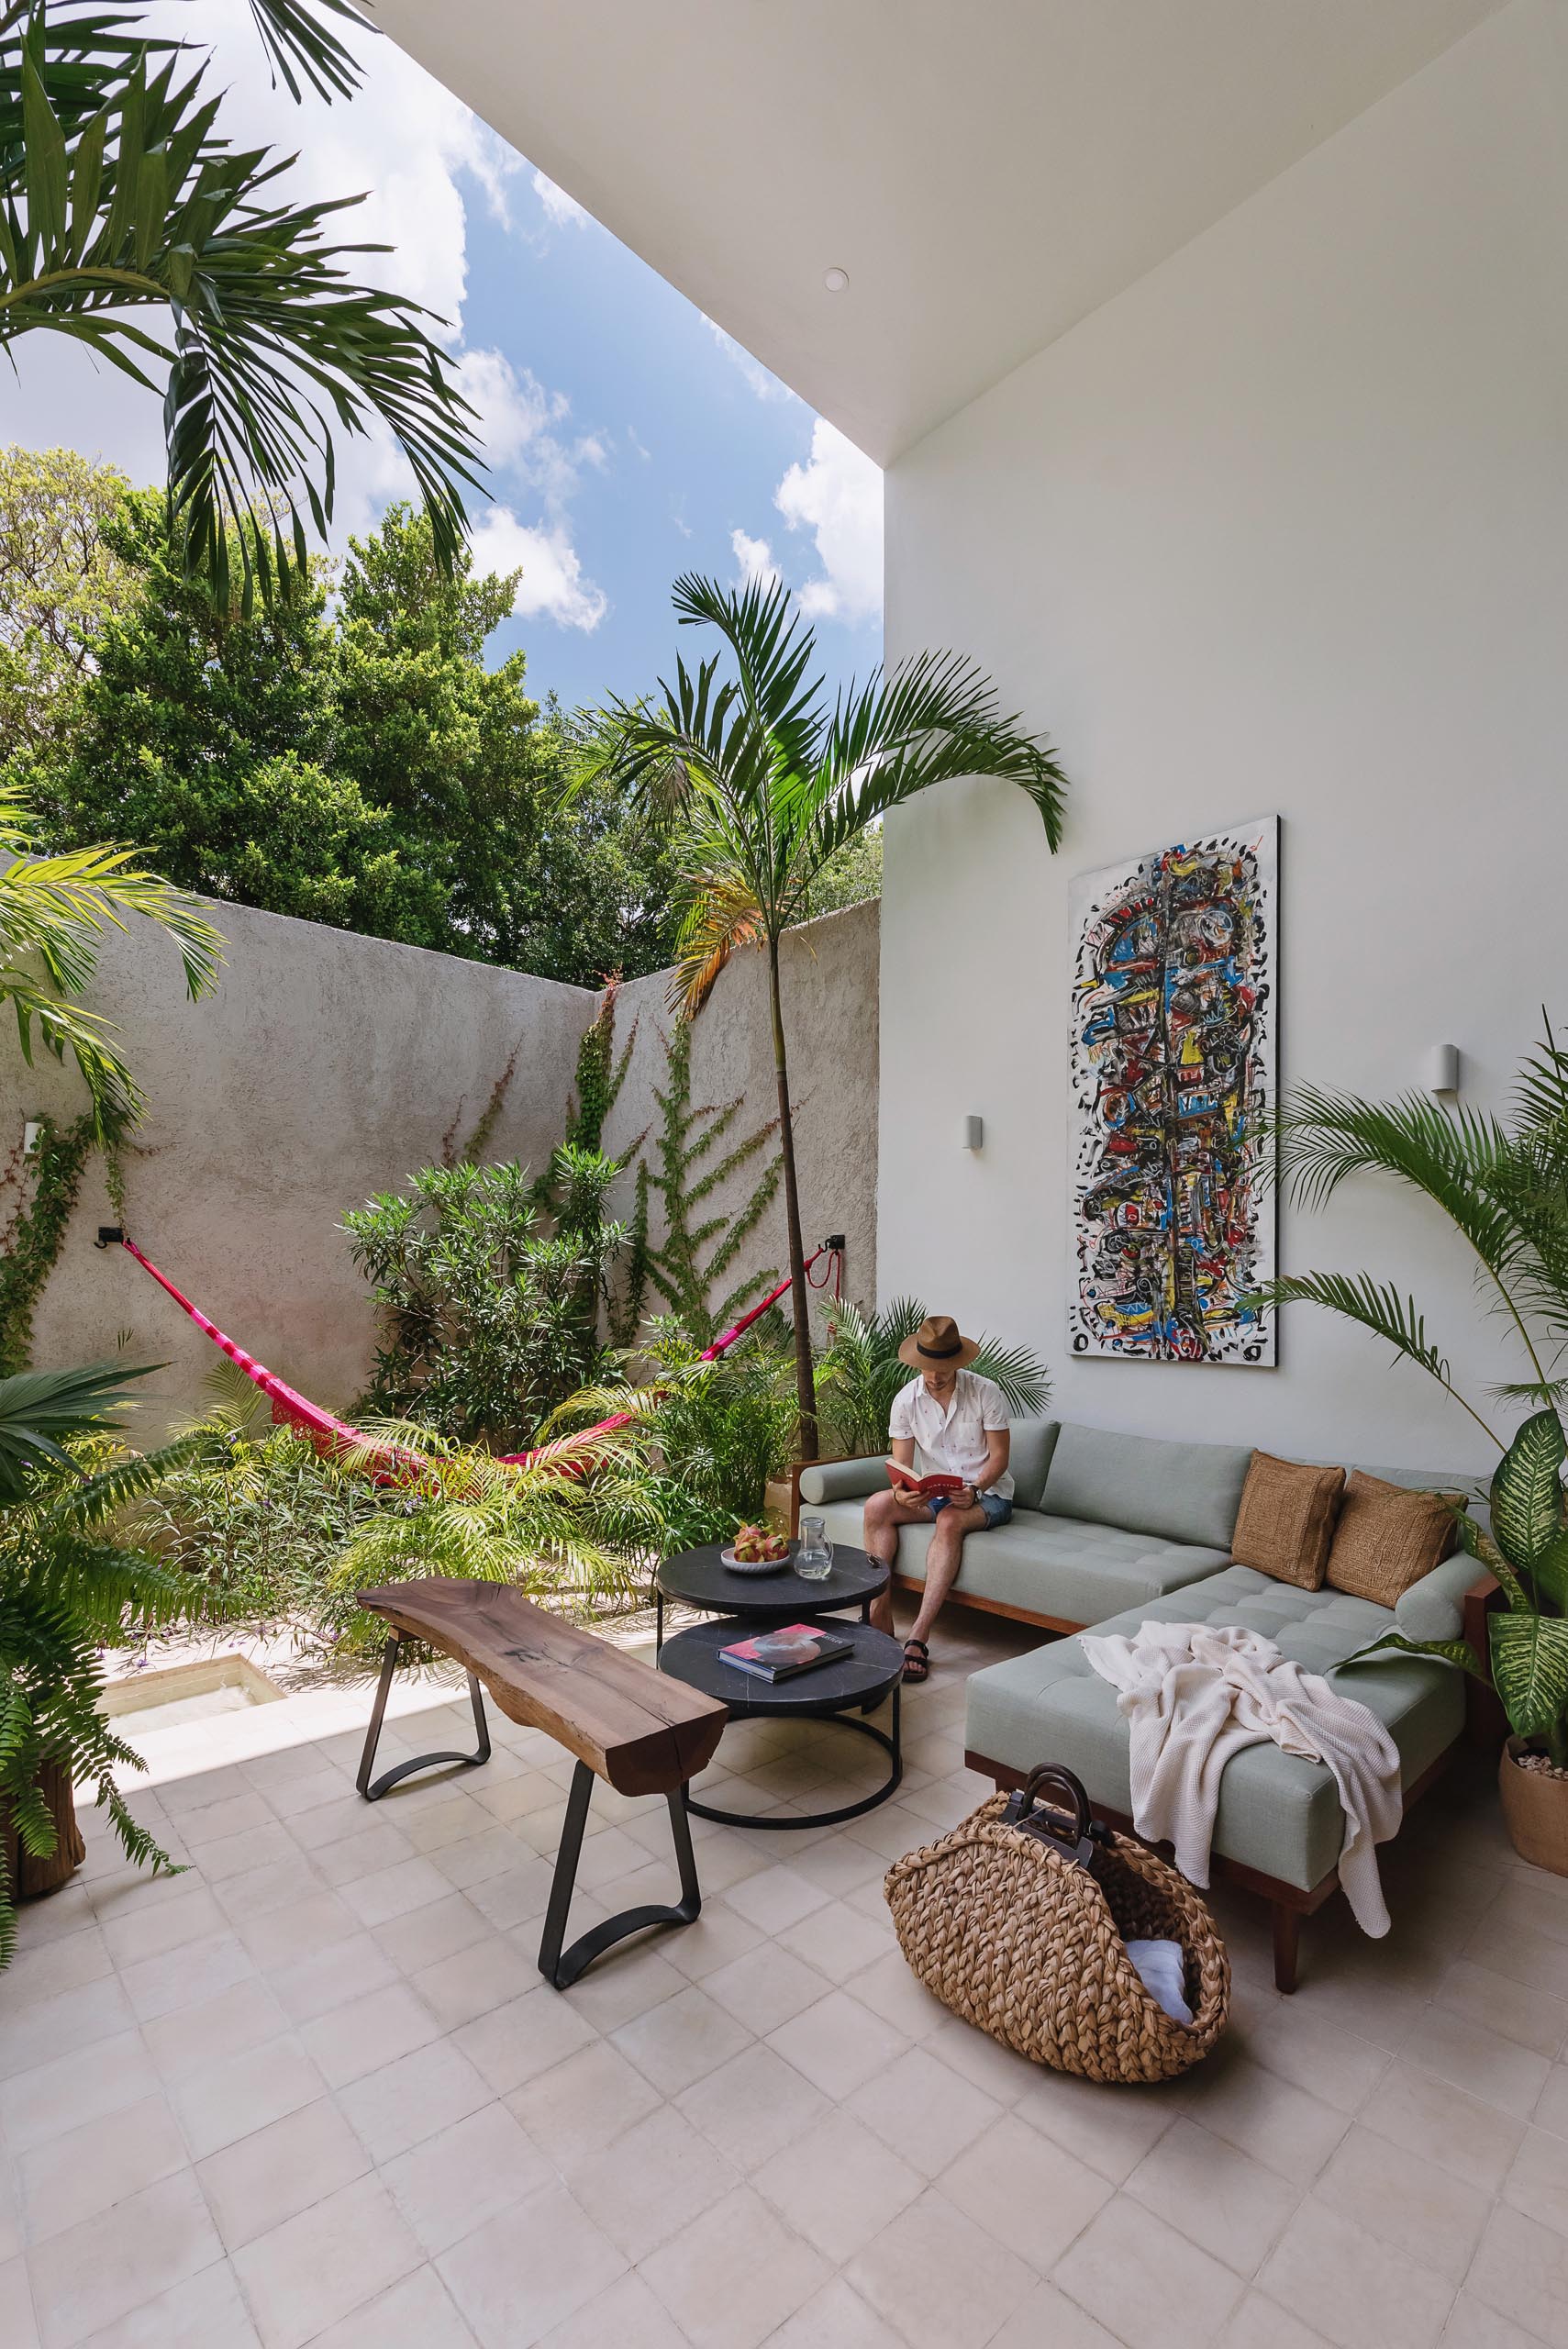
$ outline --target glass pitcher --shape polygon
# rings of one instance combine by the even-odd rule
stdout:
[[[799,1521],[799,1544],[795,1563],[795,1570],[803,1578],[813,1581],[825,1580],[831,1575],[834,1547],[827,1536],[825,1521],[820,1516],[802,1516]]]

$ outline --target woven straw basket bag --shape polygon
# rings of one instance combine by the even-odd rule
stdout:
[[[1146,2083],[1175,2076],[1208,2054],[1228,2020],[1230,1983],[1228,1955],[1203,1899],[1180,1873],[1149,1848],[1091,1820],[1085,1790],[1071,1772],[1047,1765],[1033,1772],[1020,1796],[993,1798],[941,1839],[895,1862],[884,1887],[903,1952],[917,1977],[956,2014],[1039,2063],[1102,2082]],[[1153,1999],[1126,1953],[1128,1938],[1170,1938],[1184,1951],[1191,2027],[1178,2024]],[[1033,1808],[1038,1788],[1049,1781],[1066,1788],[1073,1818]]]

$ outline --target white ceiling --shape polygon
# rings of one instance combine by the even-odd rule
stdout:
[[[1503,0],[373,0],[375,19],[526,156],[881,463],[885,462],[1207,226],[1495,12]],[[849,272],[848,291],[824,290],[828,267]]]

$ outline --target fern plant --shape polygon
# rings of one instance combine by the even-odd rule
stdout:
[[[104,1363],[61,1372],[20,1374],[0,1380],[0,1809],[6,1830],[0,1850],[0,1965],[9,1961],[16,1943],[17,1882],[22,1855],[46,1862],[57,1854],[71,1784],[94,1786],[128,1857],[136,1864],[171,1869],[174,1864],[130,1812],[117,1785],[117,1772],[145,1766],[97,1709],[104,1685],[103,1650],[187,1617],[204,1603],[203,1587],[164,1565],[152,1552],[121,1537],[121,1521],[189,1456],[188,1440],[140,1457],[121,1452],[112,1438],[129,1385],[148,1369]],[[43,1783],[52,1775],[63,1792],[51,1803]]]
[[[412,1421],[380,1421],[365,1431],[378,1446],[391,1442],[418,1461],[404,1477],[377,1488],[377,1506],[331,1569],[330,1583],[342,1611],[340,1641],[347,1651],[374,1651],[384,1638],[384,1626],[357,1609],[353,1595],[361,1588],[421,1575],[451,1575],[506,1583],[532,1598],[601,1602],[630,1594],[647,1552],[659,1542],[662,1527],[646,1471],[650,1400],[639,1396],[622,1427],[555,1435],[524,1462],[506,1465],[487,1451],[442,1437]]]
[[[886,1450],[892,1402],[912,1375],[896,1352],[928,1317],[920,1301],[899,1297],[879,1312],[865,1313],[846,1300],[826,1307],[826,1340],[818,1364],[818,1386],[831,1445],[851,1458],[876,1454]],[[1041,1413],[1050,1400],[1051,1386],[1045,1366],[1028,1346],[1007,1347],[984,1335],[972,1369],[997,1384],[1013,1413],[1021,1417]]]

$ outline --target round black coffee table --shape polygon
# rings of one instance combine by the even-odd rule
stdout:
[[[837,1824],[873,1809],[891,1796],[902,1779],[900,1696],[905,1656],[900,1642],[861,1622],[827,1627],[851,1645],[851,1654],[778,1681],[764,1681],[723,1662],[719,1651],[758,1630],[754,1612],[750,1621],[723,1618],[696,1623],[665,1641],[658,1657],[658,1669],[725,1703],[734,1718],[831,1718],[878,1743],[891,1758],[886,1781],[868,1797],[833,1811],[805,1816],[779,1816],[728,1812],[685,1797],[688,1809],[699,1818],[744,1828],[797,1830]],[[891,1692],[893,1703],[891,1736],[862,1717]]]
[[[673,1554],[662,1563],[656,1575],[656,1652],[662,1652],[664,1601],[671,1598],[708,1612],[750,1619],[774,1618],[783,1623],[859,1608],[862,1623],[868,1620],[871,1602],[888,1586],[889,1570],[853,1546],[837,1543],[830,1575],[824,1580],[811,1580],[797,1574],[791,1564],[767,1574],[737,1572],[722,1564],[721,1545],[712,1544]]]

